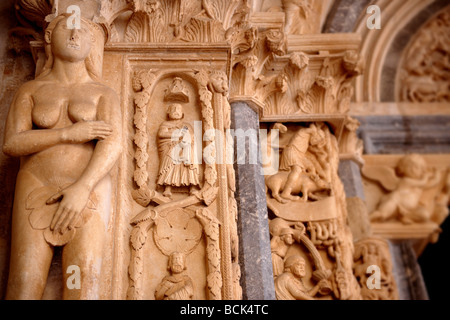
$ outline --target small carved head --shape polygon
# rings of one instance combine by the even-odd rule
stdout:
[[[52,52],[55,56],[59,57],[65,60],[74,61],[82,61],[86,59],[90,52],[93,42],[95,42],[95,38],[91,32],[87,22],[83,18],[80,29],[74,28],[69,30],[67,23],[68,15],[61,15],[54,20],[45,31],[45,40],[46,44],[51,46]]]
[[[179,120],[183,118],[184,116],[183,109],[182,105],[177,103],[172,103],[168,108],[168,113],[169,119],[174,120]]]
[[[416,179],[422,178],[426,171],[427,165],[423,157],[417,154],[411,154],[407,155],[400,159],[396,168],[397,174],[401,177],[406,177]]]
[[[293,233],[294,235],[294,230],[291,228],[282,228],[280,232],[280,238],[288,245],[292,245],[294,242]]]
[[[301,278],[305,276],[306,274],[306,263],[304,258],[299,255],[291,255],[286,259],[284,265],[285,267],[285,271],[289,271],[295,275]]]
[[[288,78],[286,74],[281,74],[276,78],[276,82],[275,82],[277,90],[278,89],[283,93],[285,93],[287,91],[288,87]]]
[[[281,218],[275,218],[269,222],[269,230],[271,235],[274,236],[279,236],[281,235],[281,231],[286,228],[289,228],[289,224],[284,220]]]
[[[325,142],[325,135],[324,131],[320,129],[313,123],[314,124],[311,124],[309,128],[312,129],[313,129],[311,135],[310,141],[311,145],[317,146],[318,145],[323,145]]]
[[[45,31],[45,48],[47,60],[41,72],[41,76],[44,76],[50,72],[53,67],[55,56],[63,60],[72,62],[81,61],[85,61],[87,71],[94,78],[101,78],[104,38],[104,34],[102,30],[97,24],[92,22],[85,18],[81,17],[81,29],[69,29],[67,21],[71,14],[62,14],[52,20]],[[102,42],[97,40],[102,38]]]
[[[220,93],[226,93],[228,90],[228,80],[226,74],[222,72],[218,71],[213,71],[211,75],[211,79],[210,83],[214,91]]]
[[[159,9],[161,5],[159,1],[157,0],[132,0],[133,4],[133,8],[135,12],[142,12],[150,14],[155,12]]]
[[[185,262],[185,256],[183,253],[179,252],[173,252],[169,257],[168,266],[168,270],[169,270],[173,273],[177,274],[182,272],[187,269]]]

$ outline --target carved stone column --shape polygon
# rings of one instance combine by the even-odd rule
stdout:
[[[237,158],[238,162],[235,166],[236,180],[236,198],[239,210],[238,225],[240,244],[241,283],[243,291],[243,298],[250,300],[266,300],[275,299],[270,246],[270,237],[268,225],[267,206],[265,192],[264,176],[262,174],[259,159],[255,165],[250,162],[250,151],[259,150],[259,146],[251,145],[258,142],[259,118],[258,114],[246,102],[233,102],[231,106],[231,126],[235,131],[240,129],[249,134],[253,132],[256,139],[248,138],[245,142],[245,150],[242,154],[246,158],[244,163],[240,164],[242,159]],[[240,146],[236,142],[235,147]]]
[[[358,164],[352,160],[347,160],[345,159],[340,161],[338,174],[342,181],[345,190],[349,225],[352,230],[353,236],[355,241],[371,234],[371,230],[369,217],[365,203],[361,173]]]

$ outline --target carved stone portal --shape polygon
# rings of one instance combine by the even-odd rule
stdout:
[[[65,291],[58,298],[186,300],[193,299],[242,299],[239,238],[234,163],[229,151],[233,151],[230,100],[245,103],[259,115],[262,129],[271,129],[269,135],[279,135],[279,145],[266,144],[270,154],[265,179],[270,245],[276,297],[280,299],[359,299],[368,297],[363,288],[365,274],[360,270],[370,260],[387,266],[385,247],[376,252],[379,259],[372,259],[373,249],[366,242],[355,248],[347,220],[345,193],[337,173],[340,155],[361,162],[362,146],[355,133],[359,123],[347,115],[353,93],[353,79],[362,73],[362,60],[358,51],[360,40],[357,34],[319,35],[324,15],[330,7],[332,1],[162,0],[17,0],[15,6],[20,24],[11,34],[25,36],[22,45],[30,49],[36,64],[36,79],[19,88],[7,121],[4,152],[22,159],[17,179],[14,208],[8,298],[40,298],[56,287],[55,283],[46,283],[55,247],[62,247],[62,267],[79,266],[83,277],[80,291]],[[408,216],[398,195],[410,191],[425,196],[429,188],[438,188],[439,212],[424,209],[420,201],[407,206],[413,213],[412,221],[444,215],[443,204],[448,202],[449,177],[419,165],[419,169],[395,171],[398,188],[382,190],[395,204],[395,212],[386,213],[389,201],[382,201],[373,218]],[[70,28],[66,11],[72,3],[82,8],[81,28]],[[381,297],[395,297],[391,278]]]

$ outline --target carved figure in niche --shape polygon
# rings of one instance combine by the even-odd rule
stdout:
[[[45,32],[45,42],[48,59],[41,75],[34,80],[26,83],[17,92],[10,109],[6,124],[3,150],[6,154],[21,158],[21,164],[17,179],[13,213],[10,270],[6,299],[40,299],[43,293],[53,255],[54,246],[63,246],[62,257],[64,271],[70,265],[80,266],[82,276],[81,290],[69,290],[64,286],[63,298],[98,299],[103,248],[110,211],[111,185],[109,173],[118,158],[121,148],[120,110],[117,96],[113,90],[98,82],[99,73],[98,58],[102,54],[103,38],[101,29],[90,21],[82,19],[81,29],[67,29],[67,15],[60,15],[52,21]]]
[[[387,242],[385,240],[374,238],[369,238],[359,241],[355,244],[354,265],[354,274],[360,285],[362,298],[365,300],[393,300],[398,299],[395,281],[393,277],[389,250]],[[368,288],[367,283],[368,278],[373,274],[372,270],[367,268],[371,266],[378,266],[380,269],[380,288],[375,290]]]
[[[442,176],[442,172],[427,169],[427,164],[422,156],[415,154],[403,156],[395,169],[387,167],[378,167],[378,170],[371,172],[367,170],[363,171],[365,175],[378,181],[391,192],[383,196],[376,210],[372,213],[370,217],[372,221],[384,221],[396,216],[402,223],[409,224],[415,222],[421,222],[429,220],[433,213],[421,199],[423,192],[427,189],[436,186],[441,180]]]
[[[165,188],[163,195],[170,198],[172,197],[172,187],[189,186],[191,194],[198,192],[199,180],[199,168],[194,159],[194,137],[193,130],[190,124],[182,121],[184,117],[182,105],[177,103],[169,105],[168,112],[169,120],[162,123],[159,128],[158,135],[158,147],[160,159],[160,165],[157,183]]]
[[[178,252],[174,252],[169,256],[168,269],[171,273],[171,275],[165,276],[160,284],[156,288],[155,296],[156,300],[193,300],[194,288],[193,283],[190,277],[186,275],[182,274],[186,269],[185,260],[185,254]]]
[[[306,263],[303,257],[296,255],[291,255],[286,260],[284,264],[285,269],[283,274],[279,275],[275,280],[275,288],[276,298],[279,300],[314,300],[314,296],[323,288],[328,288],[330,283],[325,279],[320,280],[312,289],[307,289],[303,283],[302,279],[306,276]]]
[[[284,149],[281,155],[280,164],[280,172],[266,179],[266,184],[272,193],[272,197],[282,203],[286,203],[289,200],[299,200],[306,202],[310,198],[317,200],[318,198],[312,192],[330,189],[329,183],[324,180],[325,174],[320,164],[317,162],[321,160],[306,152],[316,146],[319,151],[326,143],[324,132],[316,126],[313,122],[308,128],[301,128],[293,135],[288,144]],[[302,197],[293,194],[302,192]]]

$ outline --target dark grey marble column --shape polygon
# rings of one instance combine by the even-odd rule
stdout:
[[[271,255],[267,208],[264,178],[261,171],[260,156],[255,157],[255,153],[259,156],[259,118],[258,113],[244,102],[236,102],[231,104],[231,127],[235,132],[235,162],[234,166],[236,177],[236,198],[238,206],[238,227],[240,247],[241,284],[243,291],[243,298],[247,300],[275,300],[275,295]],[[247,137],[244,142],[239,140],[236,136],[243,136],[244,133]],[[245,150],[241,149],[245,144]]]
[[[339,165],[338,173],[341,180],[344,186],[346,197],[357,197],[363,200],[365,199],[362,181],[360,167],[355,161],[351,160],[340,160]]]
[[[389,244],[392,260],[394,272],[394,277],[397,285],[399,296],[399,300],[427,300],[429,299],[427,290],[423,278],[420,266],[417,262],[417,258],[411,243],[410,241],[391,241]]]

